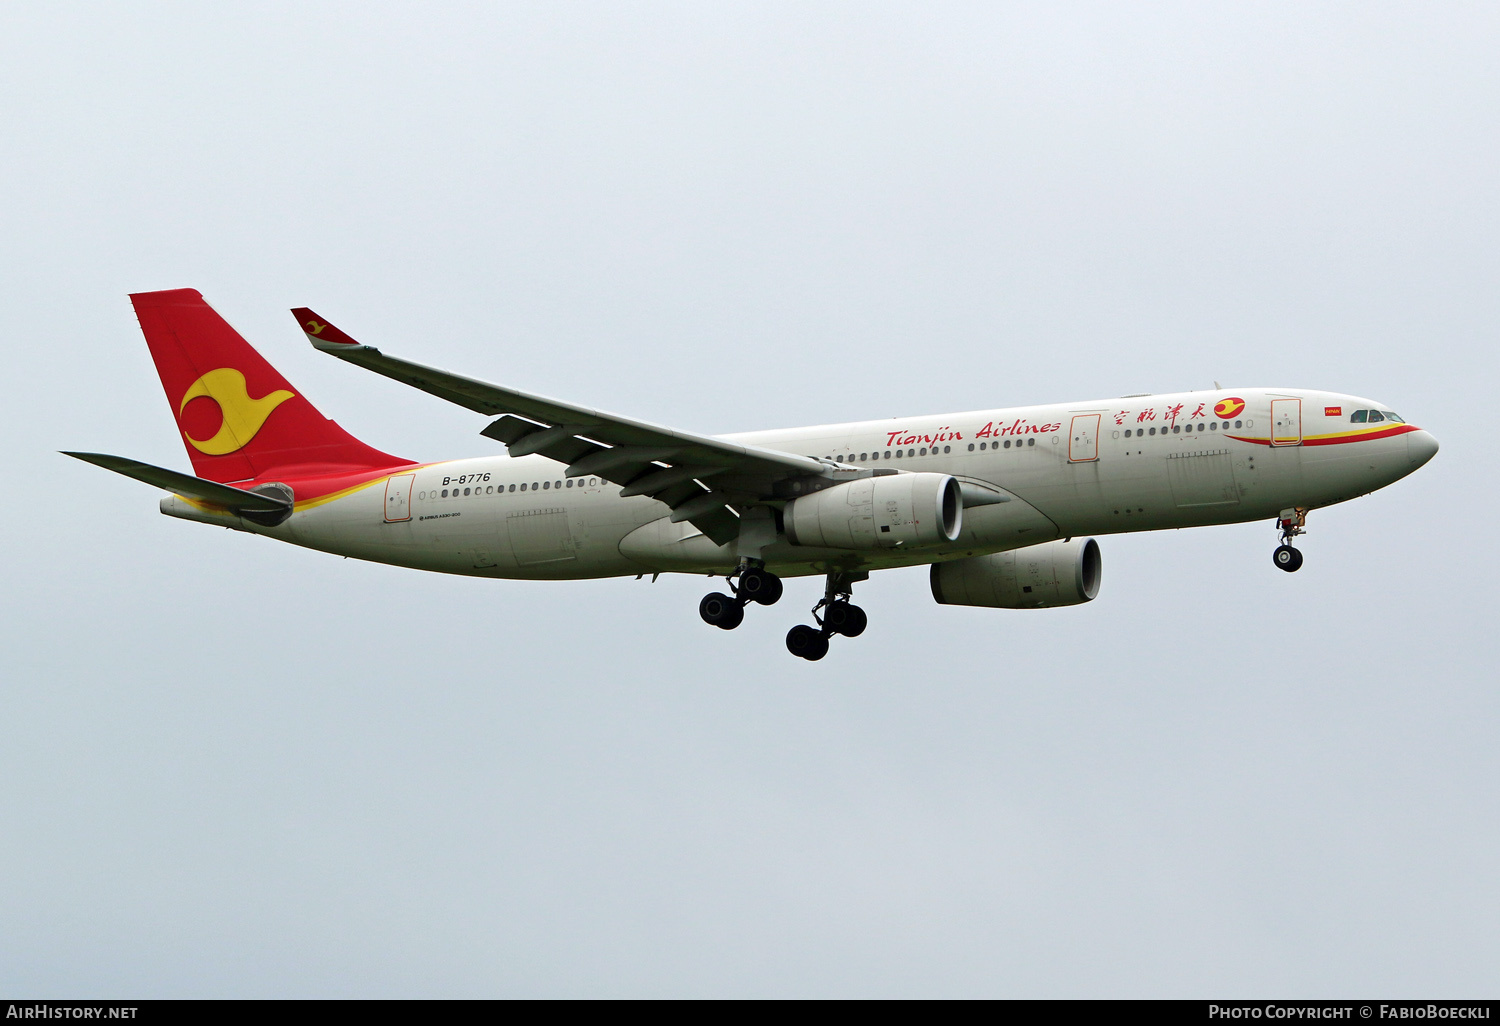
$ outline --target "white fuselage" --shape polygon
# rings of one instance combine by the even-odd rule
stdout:
[[[911,565],[1023,547],[1061,537],[1190,527],[1269,519],[1290,508],[1311,509],[1347,500],[1395,482],[1427,461],[1438,446],[1426,432],[1398,422],[1350,424],[1351,412],[1387,407],[1348,395],[1297,389],[1253,389],[1230,392],[1185,393],[832,425],[727,436],[732,441],[865,467],[946,474],[998,487],[1004,500],[965,508],[959,540],[937,546],[859,551],[801,548],[781,539],[764,552],[768,568],[784,576]],[[666,505],[644,496],[621,498],[621,488],[596,476],[568,481],[564,465],[539,456],[495,456],[409,467],[328,496],[299,500],[291,518],[274,528],[257,525],[174,496],[162,501],[164,513],[232,526],[340,555],[441,572],[516,579],[576,579],[660,572],[730,573],[738,563],[734,544],[716,545],[687,523],[670,524]],[[1230,394],[1244,404],[1228,419],[1215,415],[1215,403]]]

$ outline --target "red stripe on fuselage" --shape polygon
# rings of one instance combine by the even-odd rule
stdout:
[[[1401,424],[1389,428],[1362,433],[1337,436],[1315,436],[1304,439],[1303,445],[1318,445],[1341,444],[1391,437],[1419,430],[1415,425]]]
[[[1421,429],[1416,426],[1408,424],[1399,424],[1389,428],[1372,431],[1330,436],[1307,436],[1299,443],[1305,446],[1344,444],[1397,436]],[[1231,439],[1259,445],[1271,445],[1270,439],[1229,435]]]

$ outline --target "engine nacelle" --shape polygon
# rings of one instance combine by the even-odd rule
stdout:
[[[951,476],[933,473],[905,473],[863,479],[837,485],[798,498],[787,504],[782,515],[786,535],[793,545],[850,549],[872,549],[940,544],[957,540],[962,526],[963,503],[959,482]]]
[[[1092,600],[1098,593],[1102,575],[1102,562],[1098,543],[1092,539],[1059,540],[1009,551],[932,564],[930,581],[933,595],[937,603],[1004,608],[1042,608],[1078,604]]]

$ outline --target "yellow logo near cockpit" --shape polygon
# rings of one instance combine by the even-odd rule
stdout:
[[[204,374],[187,389],[179,405],[179,418],[193,399],[206,396],[218,404],[222,415],[222,423],[217,432],[207,440],[195,439],[184,430],[184,436],[191,445],[207,455],[224,455],[238,451],[251,442],[274,410],[285,401],[294,397],[294,393],[282,388],[258,399],[249,397],[244,373],[232,368],[220,368]]]

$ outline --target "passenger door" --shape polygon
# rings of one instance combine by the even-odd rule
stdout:
[[[1098,460],[1098,438],[1102,414],[1085,414],[1072,416],[1068,455],[1068,461],[1072,463],[1094,461]]]
[[[1273,399],[1271,403],[1272,423],[1271,445],[1276,446],[1293,446],[1301,444],[1302,439],[1301,424],[1301,399]]]
[[[387,480],[384,510],[384,520],[388,523],[404,522],[411,520],[410,504],[414,478],[412,474],[394,475]]]

